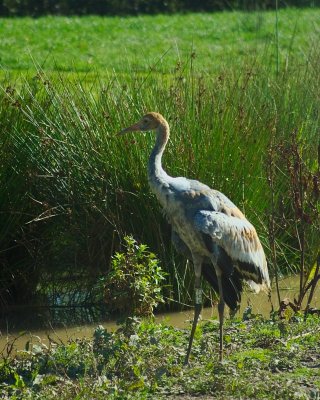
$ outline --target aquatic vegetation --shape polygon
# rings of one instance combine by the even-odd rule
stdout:
[[[15,356],[9,354],[0,364],[0,393],[2,398],[19,399],[51,399],[55,398],[66,399],[94,398],[99,399],[138,399],[151,398],[162,399],[172,396],[192,396],[209,395],[213,398],[227,398],[277,399],[282,398],[301,399],[318,398],[320,391],[320,381],[318,373],[320,355],[319,342],[320,338],[319,317],[310,316],[305,320],[298,316],[290,322],[287,320],[285,330],[281,319],[265,320],[258,316],[248,320],[229,320],[226,329],[226,338],[229,334],[231,340],[226,340],[227,356],[225,362],[218,362],[218,325],[216,320],[202,322],[197,333],[190,367],[184,367],[183,363],[189,332],[161,324],[156,324],[151,320],[130,319],[131,329],[127,330],[128,322],[114,332],[108,332],[101,326],[96,327],[93,338],[70,341],[65,344],[51,343],[49,347],[39,346],[20,352]]]

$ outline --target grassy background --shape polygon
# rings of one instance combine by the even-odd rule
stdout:
[[[148,73],[150,66],[161,72],[171,73],[176,61],[186,59],[192,51],[196,52],[199,60],[197,64],[198,71],[212,72],[239,62],[246,62],[249,57],[264,56],[268,47],[273,47],[273,57],[264,61],[274,63],[275,47],[275,12],[223,12],[213,14],[163,15],[120,18],[84,17],[45,17],[37,19],[23,18],[0,19],[0,34],[2,38],[0,45],[0,62],[4,70],[25,71],[34,68],[34,62],[49,71],[65,71],[90,72],[94,69],[103,73],[107,71],[128,72],[135,70]],[[280,55],[283,62],[289,55],[293,55],[302,61],[307,57],[310,42],[316,40],[319,31],[320,9],[297,10],[293,9],[281,9],[279,13],[279,29]]]
[[[192,269],[186,273],[184,260],[174,254],[170,242],[170,230],[147,184],[146,165],[154,138],[149,135],[116,139],[115,132],[137,120],[146,110],[157,110],[167,117],[172,128],[172,136],[165,158],[165,166],[170,174],[199,179],[229,196],[247,215],[256,226],[269,257],[269,224],[272,198],[267,179],[267,158],[271,143],[289,147],[294,132],[298,132],[299,149],[312,174],[316,174],[319,137],[318,95],[320,88],[319,75],[319,48],[314,39],[318,31],[319,10],[281,10],[280,15],[280,69],[276,75],[275,13],[227,13],[126,18],[70,18],[10,19],[1,21],[4,39],[0,44],[3,69],[0,116],[1,129],[0,220],[2,302],[7,303],[6,291],[8,287],[15,301],[26,301],[38,289],[51,290],[53,300],[70,283],[88,294],[84,301],[93,300],[96,278],[108,269],[109,261],[124,235],[132,233],[159,255],[173,289],[165,294],[180,301],[191,301]],[[294,271],[299,261],[298,228],[291,202],[290,175],[279,151],[276,158],[274,201],[278,262],[283,272]],[[305,226],[309,266],[319,248],[319,225]]]

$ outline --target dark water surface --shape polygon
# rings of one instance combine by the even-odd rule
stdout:
[[[20,350],[24,349],[28,341],[34,344],[41,343],[48,345],[51,339],[59,343],[78,338],[91,337],[96,327],[100,325],[109,330],[115,330],[119,327],[115,321],[105,320],[103,308],[84,309],[84,307],[79,308],[51,309],[45,308],[34,310],[31,313],[22,308],[18,309],[2,318],[0,328],[0,357],[2,352],[6,347],[8,342],[14,341],[14,350]],[[267,295],[263,293],[257,294],[249,292],[243,293],[241,306],[238,315],[241,316],[248,305],[252,307],[252,313],[257,314],[261,314],[265,317],[269,317],[270,313],[272,307]],[[193,317],[193,307],[188,310],[177,312],[159,314],[155,316],[156,321],[179,328],[188,328]],[[281,299],[288,298],[292,301],[298,292],[299,282],[299,276],[291,276],[280,281],[281,295]],[[208,319],[213,317],[217,318],[217,307],[209,307],[202,310],[202,320]],[[319,309],[320,307],[320,289],[316,290],[312,306]],[[271,301],[275,309],[279,309],[275,287],[272,291]]]

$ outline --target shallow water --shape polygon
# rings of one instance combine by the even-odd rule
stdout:
[[[7,343],[15,340],[13,346],[14,350],[20,350],[24,349],[28,341],[34,344],[41,343],[49,345],[49,338],[58,343],[66,343],[68,340],[85,337],[91,337],[95,329],[98,325],[102,325],[109,330],[116,330],[118,326],[115,321],[105,320],[95,320],[89,323],[82,323],[72,327],[73,315],[69,314],[77,311],[66,310],[66,315],[63,322],[64,326],[57,327],[50,322],[50,316],[47,310],[42,311],[41,315],[34,314],[32,319],[23,311],[7,317],[6,321],[2,324],[0,332],[0,357],[3,350],[6,349]],[[241,305],[237,315],[241,316],[248,305],[252,306],[252,313],[257,314],[261,314],[265,317],[269,317],[273,304],[275,309],[278,309],[277,295],[274,287],[271,297],[271,304],[267,295],[263,293],[257,294],[249,292],[243,293]],[[193,307],[188,310],[177,312],[159,314],[155,317],[156,321],[179,328],[188,328],[193,318]],[[282,280],[279,282],[281,299],[288,298],[292,301],[298,292],[299,282],[299,276],[293,276]],[[217,307],[209,307],[202,310],[202,321],[217,316]],[[315,294],[312,306],[319,309],[320,307],[320,292],[318,289]],[[47,316],[46,327],[41,326]]]

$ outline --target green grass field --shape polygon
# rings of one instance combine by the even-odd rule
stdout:
[[[0,20],[0,62],[3,69],[23,72],[33,68],[35,63],[48,71],[64,71],[89,72],[93,70],[105,71],[128,72],[136,71],[149,72],[151,67],[158,72],[171,73],[177,61],[183,61],[194,51],[198,57],[196,63],[198,71],[214,72],[223,67],[229,68],[240,63],[245,63],[252,57],[263,57],[267,53],[272,53],[275,57],[275,12],[246,13],[242,12],[226,12],[211,14],[195,14],[166,16],[162,15],[121,18],[79,17],[70,18],[62,17],[47,17],[36,19],[25,18]],[[289,9],[279,11],[279,41],[281,62],[292,55],[302,62],[308,57],[311,41],[316,41],[319,31],[320,9],[297,10]]]

